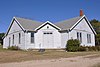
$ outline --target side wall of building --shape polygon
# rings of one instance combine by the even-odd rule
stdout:
[[[7,48],[13,46],[17,46],[22,49],[23,49],[26,47],[24,46],[25,42],[25,33],[24,32],[16,22],[17,21],[13,21],[13,23],[9,31],[8,32],[7,36],[5,36],[5,38],[3,40],[3,48]],[[20,35],[20,44],[19,41],[19,33]]]
[[[81,33],[82,35],[82,40],[81,45],[84,46],[95,46],[95,36],[93,32],[87,23],[85,19],[84,19],[70,32],[69,33],[70,37],[68,38],[73,39],[77,39],[77,32]],[[91,36],[91,43],[88,43],[87,40],[87,34],[90,34]]]

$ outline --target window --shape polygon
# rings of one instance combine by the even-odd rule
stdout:
[[[31,36],[31,43],[34,43],[34,33],[32,31]]]
[[[9,36],[9,46],[10,48],[10,43],[11,39]]]
[[[21,44],[21,34],[19,32],[19,44]]]
[[[82,44],[82,33],[81,32],[77,32],[77,38]]]
[[[77,32],[77,38],[79,41],[79,32]]]
[[[47,30],[49,27],[50,26],[47,26]]]
[[[13,37],[13,42],[12,42],[14,45],[14,34]]]
[[[82,33],[80,33],[80,42],[82,42]]]
[[[91,43],[91,34],[87,34],[87,43]]]
[[[52,32],[46,32],[43,34],[52,34]]]

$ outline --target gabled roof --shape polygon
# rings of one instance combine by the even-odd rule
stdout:
[[[17,21],[18,22],[19,22],[22,27],[26,30],[31,31],[33,31],[42,24],[44,23],[36,21],[35,21],[28,19],[18,17],[14,17]]]
[[[35,31],[39,29],[37,28],[40,28],[46,24],[48,23],[49,24],[53,26],[59,30],[60,31],[66,30],[70,30],[74,28],[83,18],[85,18],[91,29],[94,33],[95,34],[96,34],[95,30],[93,28],[86,17],[85,16],[84,14],[83,16],[79,16],[71,19],[59,22],[58,22],[54,24],[48,21],[44,23],[36,21],[35,21],[28,19],[16,17],[14,17],[16,21],[17,19],[17,22],[19,22],[19,24],[25,29],[23,30],[30,31]]]
[[[18,22],[19,22],[22,27],[26,30],[30,31],[34,31],[39,27],[45,24],[47,22],[44,23],[36,21],[35,21],[28,19],[18,17],[14,17],[17,21]],[[61,29],[59,30],[67,30],[71,28],[80,18],[83,18],[79,16],[80,17],[77,17],[67,20],[55,23],[56,24],[52,24],[59,28]]]
[[[28,19],[18,17],[14,17],[10,26],[6,34],[9,32],[10,28],[13,23],[13,20],[15,20],[17,24],[21,27],[23,31],[35,31],[39,29],[37,28],[40,28],[46,24],[47,24],[47,23],[51,25],[60,31],[69,30],[73,29],[80,21],[81,20],[84,18],[85,18],[90,27],[92,31],[96,34],[95,30],[93,28],[86,17],[85,16],[84,14],[83,16],[79,16],[71,19],[59,22],[58,22],[54,24],[48,21],[44,23],[36,21],[35,21]]]
[[[61,30],[61,28],[60,28],[54,24],[49,21],[47,21],[35,29],[35,31],[38,30],[47,24],[51,25],[52,26],[58,30]]]
[[[82,16],[80,16],[67,20],[55,23],[55,25],[56,25],[62,29],[60,30],[69,30],[76,22],[82,18]]]

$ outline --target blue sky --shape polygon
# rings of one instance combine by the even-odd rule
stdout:
[[[55,22],[61,21],[64,20],[78,16],[79,16],[79,11],[81,8],[84,12],[84,13],[88,18],[90,20],[96,18],[94,19],[100,20],[100,0],[0,0],[0,33],[2,32],[6,32],[9,25],[14,15],[15,16],[28,18],[39,21],[44,22],[48,20],[54,23]]]

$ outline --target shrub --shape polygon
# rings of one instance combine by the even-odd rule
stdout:
[[[87,46],[84,48],[88,49],[85,51],[100,51],[100,46]]]
[[[8,47],[8,49],[13,50],[17,50],[21,49],[17,46],[10,46],[12,47]]]
[[[66,50],[69,51],[73,52],[78,51],[78,49],[80,45],[80,44],[79,40],[75,39],[71,39],[67,41]]]
[[[99,52],[100,50],[100,46],[96,46],[96,48]]]
[[[82,46],[81,45],[78,49],[78,51],[87,51],[87,48]]]
[[[88,49],[88,51],[98,51],[96,47],[94,46],[90,46],[92,47],[87,47]]]

